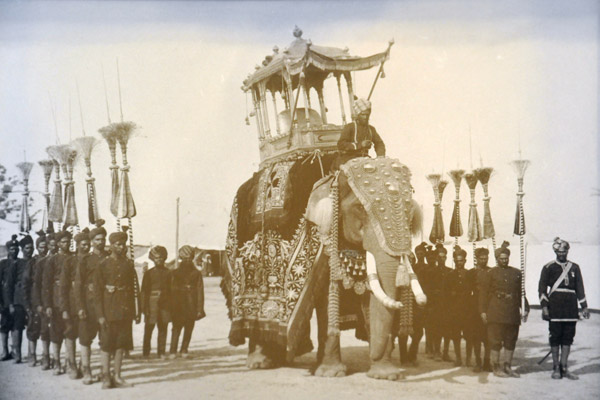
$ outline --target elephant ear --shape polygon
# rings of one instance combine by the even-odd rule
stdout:
[[[309,198],[306,210],[305,217],[307,220],[317,225],[320,236],[328,236],[331,225],[333,209],[333,202],[330,196],[331,188],[331,184],[333,180],[333,176],[329,175],[316,182]]]

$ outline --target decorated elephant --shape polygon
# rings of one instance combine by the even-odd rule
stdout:
[[[388,158],[356,158],[341,166],[341,170],[324,177],[319,173],[331,163],[332,159],[324,156],[319,165],[306,162],[307,158],[276,163],[258,172],[239,189],[232,210],[226,249],[228,261],[221,286],[227,300],[231,325],[229,340],[232,345],[242,345],[249,337],[249,352],[247,364],[250,368],[270,368],[312,350],[310,339],[310,320],[314,309],[318,315],[318,344],[316,376],[344,376],[346,372],[340,353],[340,330],[355,328],[358,339],[369,340],[371,364],[368,377],[396,380],[401,374],[391,361],[392,342],[395,336],[410,329],[413,298],[422,305],[426,300],[409,262],[411,235],[420,229],[419,207],[413,202],[409,169],[396,160]]]

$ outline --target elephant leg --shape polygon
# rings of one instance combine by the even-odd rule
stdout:
[[[255,338],[250,338],[249,343],[249,349],[248,356],[246,362],[246,366],[251,369],[269,369],[275,366],[273,361],[271,357],[269,357],[267,349],[265,345],[258,342]]]
[[[386,308],[380,301],[372,296],[370,304],[370,326],[371,330],[370,341],[370,353],[371,365],[370,370],[366,373],[368,377],[379,379],[397,380],[403,378],[400,369],[393,364],[391,360],[391,354],[393,346],[393,337],[391,333],[394,311]],[[391,291],[385,290],[389,293]]]
[[[317,367],[315,371],[315,376],[326,377],[342,377],[346,376],[347,367],[342,363],[341,356],[340,336],[335,334],[328,335],[328,296],[324,296],[317,301],[316,306],[318,329],[318,340],[317,363]],[[328,291],[328,284],[324,289]]]

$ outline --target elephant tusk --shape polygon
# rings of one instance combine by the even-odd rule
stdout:
[[[411,278],[410,285],[416,301],[418,305],[425,305],[427,301],[427,298],[418,280],[410,262],[406,259],[406,264],[409,274]]]
[[[367,252],[367,278],[372,292],[375,297],[387,308],[395,309],[399,309],[403,307],[402,303],[391,298],[386,294],[381,286],[376,270],[374,258],[371,253]]]

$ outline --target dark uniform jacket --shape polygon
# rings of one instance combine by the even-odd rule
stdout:
[[[171,304],[170,300],[171,284],[171,271],[164,266],[151,268],[144,274],[142,282],[141,294],[142,310],[144,314],[146,323],[153,324],[170,322],[170,312]]]
[[[97,301],[95,302],[97,318],[104,317],[107,322],[116,321],[133,321],[136,317],[135,289],[136,273],[132,261],[124,257],[114,258],[112,255],[102,260],[94,273],[94,281]]]
[[[42,272],[42,304],[45,309],[52,307],[56,313],[57,312],[62,311],[61,292],[61,279],[62,271],[70,261],[73,255],[69,253],[67,254],[56,254],[49,259]]]
[[[76,296],[76,273],[78,265],[86,255],[82,255],[78,253],[69,258],[62,269],[60,278],[61,282],[60,301],[61,299],[61,311],[66,311],[71,319],[78,318],[78,312]]]
[[[522,275],[520,270],[509,266],[491,268],[486,274],[482,274],[482,283],[480,289],[479,313],[486,313],[488,322],[515,325],[520,325],[521,321],[520,315],[521,297],[521,285]],[[525,306],[528,313],[529,306],[526,300]]]
[[[368,156],[369,147],[361,147],[361,143],[366,140],[372,141],[377,156],[385,156],[386,151],[384,142],[383,141],[373,126],[369,125],[368,127],[362,126],[354,122],[353,122],[344,126],[337,144],[339,150],[354,157]]]
[[[27,268],[25,272],[24,281],[25,298],[26,308],[29,309],[34,310],[38,304],[33,304],[33,296],[34,284],[38,270],[39,262],[42,258],[38,255],[34,255],[28,264]]]
[[[98,254],[92,252],[79,260],[76,266],[75,281],[75,299],[76,307],[78,312],[82,310],[87,314],[90,319],[97,321],[96,314],[96,309],[97,297],[95,287],[95,272],[100,266],[101,261],[107,257],[109,253],[105,252]]]
[[[47,253],[47,255],[38,259],[36,266],[32,275],[32,279],[31,300],[32,307],[43,306],[43,275],[44,271],[49,265],[51,260],[56,254]]]
[[[583,308],[587,307],[582,276],[580,269],[578,265],[569,261],[564,266],[568,267],[570,263],[570,269],[567,275],[561,282],[553,293],[549,294],[551,289],[560,277],[563,271],[563,266],[555,261],[551,261],[542,268],[538,289],[541,307],[548,307],[551,321],[563,322],[574,321],[578,321],[578,304]]]
[[[7,283],[7,293],[4,295],[8,302],[6,305],[19,305],[26,309],[28,305],[27,299],[26,288],[27,271],[33,260],[32,259],[26,260],[19,258],[17,260],[8,266],[5,272]]]
[[[462,329],[467,325],[468,319],[468,313],[471,297],[472,290],[468,276],[468,270],[464,269],[454,269],[447,272],[445,282],[446,299],[448,308],[448,314],[450,323],[454,326]]]
[[[191,321],[199,319],[205,316],[204,311],[204,298],[203,279],[201,274],[191,262],[182,262],[178,268],[172,272],[171,296],[172,302],[172,318],[174,322],[178,322]],[[200,312],[200,318],[197,317]]]
[[[18,260],[6,258],[0,261],[0,310],[6,308],[12,304],[12,294],[13,290],[11,287],[11,281],[10,277],[12,266]]]

